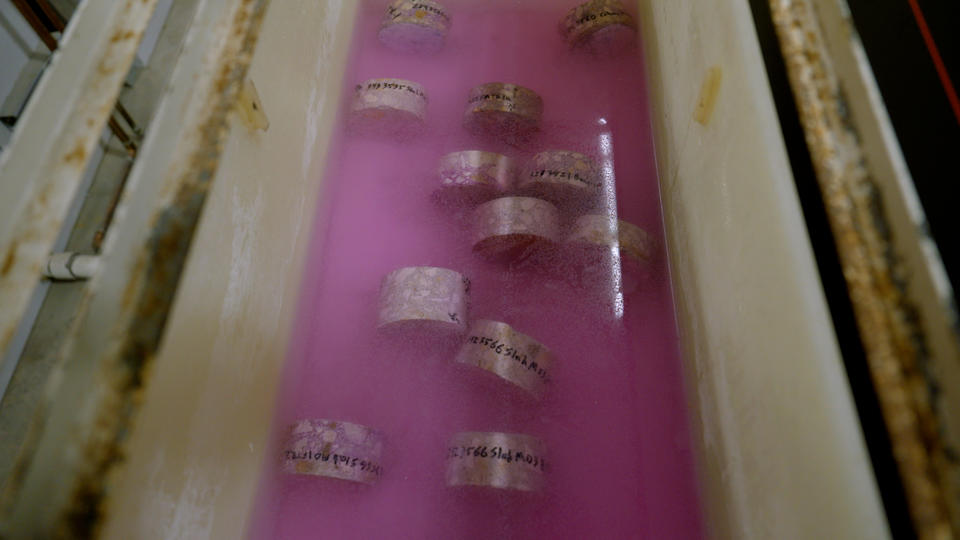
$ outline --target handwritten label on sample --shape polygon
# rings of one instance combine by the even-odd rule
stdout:
[[[511,359],[527,369],[533,371],[545,381],[549,380],[545,369],[535,361],[529,360],[527,354],[521,352],[514,347],[509,346],[505,343],[493,338],[482,336],[472,335],[467,340],[468,343],[475,344],[487,347],[500,355]]]
[[[448,448],[447,459],[485,458],[493,460],[500,460],[510,463],[526,464],[541,471],[546,471],[547,466],[545,461],[541,456],[528,452],[495,446],[491,447],[487,446],[454,446]]]
[[[361,458],[344,455],[310,451],[310,450],[299,452],[287,449],[284,453],[285,460],[304,461],[330,462],[336,467],[340,466],[344,467],[357,468],[359,467],[360,471],[367,472],[374,474],[379,478],[382,474],[382,466],[376,463]]]

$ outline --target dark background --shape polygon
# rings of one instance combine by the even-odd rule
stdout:
[[[862,40],[929,222],[929,228],[938,246],[954,289],[960,284],[960,243],[953,236],[959,230],[956,193],[960,187],[960,120],[955,116],[908,0],[848,0],[857,30]],[[960,0],[916,0],[956,92],[960,90]]]

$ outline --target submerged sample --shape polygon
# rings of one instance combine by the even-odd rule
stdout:
[[[536,251],[549,249],[558,238],[560,226],[560,214],[556,207],[547,201],[530,197],[505,197],[491,201],[480,206],[474,211],[473,250],[483,257],[493,260],[515,260],[533,255]]]
[[[590,0],[570,10],[560,25],[561,33],[572,48],[585,50],[600,55],[614,55],[623,53],[635,45],[636,37],[636,25],[632,17],[619,0]]]
[[[370,134],[400,135],[411,134],[421,130],[426,117],[428,98],[422,86],[416,82],[399,79],[370,79],[357,85],[351,109],[350,123],[353,130],[359,133]]]
[[[494,198],[512,189],[517,172],[516,166],[510,158],[501,154],[476,150],[449,153],[441,158],[438,169],[441,186],[436,195],[441,201],[457,205],[469,205]]]
[[[599,196],[602,186],[599,169],[594,160],[588,156],[576,152],[560,150],[551,150],[536,154],[527,165],[523,172],[519,187],[520,191],[561,205],[568,204],[579,210],[592,207],[599,203]]]
[[[471,132],[498,138],[513,144],[519,144],[528,140],[539,129],[544,107],[542,98],[534,91],[516,84],[495,82],[482,84],[471,89],[467,101],[467,107],[464,117],[464,126]]]
[[[629,291],[634,289],[653,262],[654,252],[654,242],[648,233],[636,225],[601,214],[587,214],[578,218],[571,227],[565,241],[568,252],[585,267],[600,266],[599,270],[609,272],[609,268],[601,267],[614,263],[612,254],[616,253],[616,262],[619,266],[624,290]]]
[[[384,16],[378,36],[381,42],[393,49],[405,52],[436,52],[443,48],[451,18],[442,4],[428,0],[396,0],[389,5]]]
[[[385,277],[381,285],[381,298],[378,328],[391,330],[408,329],[412,331],[462,332],[466,328],[467,320],[468,298],[470,281],[466,277],[452,270],[432,267],[411,267],[395,270]]]
[[[539,491],[543,486],[546,467],[544,443],[536,438],[525,434],[466,432],[456,434],[451,440],[448,446],[446,480],[448,486],[473,486],[525,491]]]
[[[487,320],[477,320],[471,324],[466,338],[454,361],[461,364],[475,367],[488,372],[528,392],[539,400],[545,393],[553,360],[553,356],[548,349],[531,337],[516,331],[506,323]]]
[[[292,426],[289,438],[283,450],[284,457],[283,470],[288,473],[316,475],[369,484],[375,483],[382,474],[381,458],[384,442],[382,433],[362,425],[325,419],[301,420]]]

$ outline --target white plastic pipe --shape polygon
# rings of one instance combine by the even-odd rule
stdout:
[[[87,279],[93,276],[97,270],[99,265],[99,256],[93,255],[84,255],[73,252],[64,252],[51,255],[48,259],[43,269],[43,275],[48,278],[71,281]]]

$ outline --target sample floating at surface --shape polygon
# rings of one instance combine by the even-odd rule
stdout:
[[[551,150],[537,153],[526,166],[519,182],[519,190],[523,193],[547,200],[563,207],[581,209],[593,207],[599,202],[600,189],[602,185],[599,168],[593,159],[581,153],[562,150]]]
[[[487,259],[507,261],[525,257],[552,246],[558,239],[560,220],[559,210],[549,202],[530,197],[503,197],[483,204],[477,207],[473,216],[473,251]]]
[[[436,195],[443,202],[468,205],[483,202],[502,195],[511,188],[515,182],[517,171],[512,159],[497,153],[474,150],[449,153],[440,159],[438,170],[441,186]]]
[[[385,330],[424,332],[461,333],[466,329],[470,280],[454,270],[434,267],[407,267],[395,270],[386,276],[381,285],[378,329]]]
[[[534,91],[518,85],[509,83],[494,82],[480,85],[474,88],[469,92],[464,120],[464,127],[473,133],[495,137],[512,144],[518,144],[526,141],[539,129],[544,107],[542,98]]]
[[[503,380],[523,389],[538,399],[543,396],[549,381],[549,375],[553,362],[553,356],[547,348],[531,337],[516,331],[506,323],[488,320],[478,320],[471,323],[466,339],[454,361],[460,364],[472,366],[491,373]]]
[[[288,473],[316,475],[368,484],[374,484],[384,472],[381,463],[384,442],[384,437],[382,433],[374,429],[354,423],[323,419],[306,419],[299,421],[292,426],[289,437],[283,450],[283,471]]]
[[[441,3],[428,0],[396,0],[388,6],[378,35],[381,42],[393,49],[405,52],[436,52],[443,48],[450,24],[450,16]]]
[[[453,436],[448,444],[446,480],[448,486],[475,486],[524,491],[538,491],[543,488],[546,465],[544,458],[545,444],[539,439],[530,435],[493,432],[463,432]]]
[[[414,134],[422,130],[426,117],[428,98],[424,88],[416,82],[400,79],[381,78],[364,81],[356,86],[354,98],[350,110],[349,126],[352,131],[369,135],[403,136]]]
[[[570,10],[561,22],[560,27],[561,34],[572,48],[585,50],[600,55],[615,55],[625,52],[636,45],[636,23],[619,0],[590,0]]]

